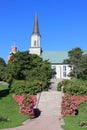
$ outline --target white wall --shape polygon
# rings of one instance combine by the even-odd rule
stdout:
[[[41,54],[41,48],[33,48],[35,47],[29,49],[29,51],[30,54],[37,54],[39,57]]]
[[[40,47],[40,36],[36,35],[33,34],[31,37],[31,47]],[[34,45],[34,41],[36,41],[36,45]]]
[[[39,57],[41,54],[40,41],[40,36],[36,34],[33,34],[31,37],[31,47],[29,49],[29,53],[32,54],[37,54]]]
[[[52,64],[52,67],[56,72],[55,78],[68,79],[69,79],[71,78],[67,75],[70,73],[71,69],[69,66],[70,65],[64,64]]]

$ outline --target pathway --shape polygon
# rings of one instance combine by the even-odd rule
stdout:
[[[41,113],[39,117],[31,120],[27,120],[23,125],[15,128],[5,129],[3,130],[64,130],[61,127],[61,122],[59,118],[60,118],[61,104],[61,92],[57,92],[54,88],[53,90],[51,90],[47,92],[43,92],[38,94],[37,96],[39,100],[39,104],[38,102],[37,107],[41,112]]]

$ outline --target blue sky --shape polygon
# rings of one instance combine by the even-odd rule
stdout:
[[[43,50],[71,50],[72,48],[79,47],[84,50],[87,50],[87,46],[86,48],[87,42],[87,0],[0,0],[0,57],[4,58],[5,61],[7,61],[7,58],[11,50],[11,46],[16,45],[19,51],[25,51],[29,49],[30,45],[30,41],[31,35],[33,28],[35,14],[37,11],[38,15],[39,24],[39,28],[41,35],[41,46]]]

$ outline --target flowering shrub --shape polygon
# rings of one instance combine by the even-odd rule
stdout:
[[[78,111],[77,108],[77,106],[81,104],[82,103],[87,101],[87,96],[78,96],[67,94],[63,97],[62,101],[62,105],[61,103],[62,110],[61,113],[63,117],[69,115],[76,115]]]
[[[37,100],[35,95],[31,95],[27,94],[28,95],[13,95],[13,99],[19,104],[20,108],[20,113],[23,113],[28,115],[33,118],[34,116],[34,107],[36,104],[36,102]]]

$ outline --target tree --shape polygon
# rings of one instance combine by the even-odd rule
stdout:
[[[27,52],[17,52],[16,54],[12,54],[11,58],[8,63],[6,72],[5,79],[9,82],[10,82],[15,79],[16,80],[20,80],[20,81],[21,82],[21,80],[24,80],[26,81],[26,84],[25,82],[23,86],[23,83],[24,82],[18,84],[20,85],[17,88],[16,86],[18,92],[19,88],[21,88],[20,84],[21,84],[22,84],[23,89],[20,89],[21,92],[27,91],[25,92],[27,93],[31,91],[35,93],[40,90],[42,86],[42,89],[44,89],[48,88],[48,84],[54,72],[52,68],[51,67],[51,63],[47,61],[42,61],[44,60],[40,57],[34,54],[32,54],[32,55]],[[14,89],[15,87],[13,87],[12,91],[16,91]],[[14,84],[17,82],[13,82]],[[37,91],[35,90],[36,88],[37,90]],[[39,90],[38,88],[39,86]],[[25,88],[27,89],[24,89]]]
[[[87,55],[84,55],[83,50],[82,52],[81,48],[77,47],[78,48],[75,48],[69,51],[68,53],[69,59],[64,60],[64,63],[67,63],[71,66],[73,66],[73,69],[71,73],[70,72],[70,76],[72,76],[76,78],[84,78],[82,77],[86,78],[87,76],[86,77],[87,73],[87,66],[86,68],[87,60]]]
[[[81,70],[79,69],[81,69],[80,66],[79,62],[80,62],[83,52],[81,49],[82,48],[76,47],[78,48],[75,48],[68,52],[68,55],[70,59],[68,60],[70,60],[70,64],[73,65],[74,69],[73,68],[73,73],[76,78],[80,77],[80,75],[79,75]]]
[[[84,54],[81,58],[80,62],[79,60],[80,71],[81,69],[80,73],[80,77],[84,78],[82,79],[87,79],[87,54]]]
[[[3,80],[4,76],[4,72],[6,65],[6,64],[3,58],[0,57],[0,80]]]

